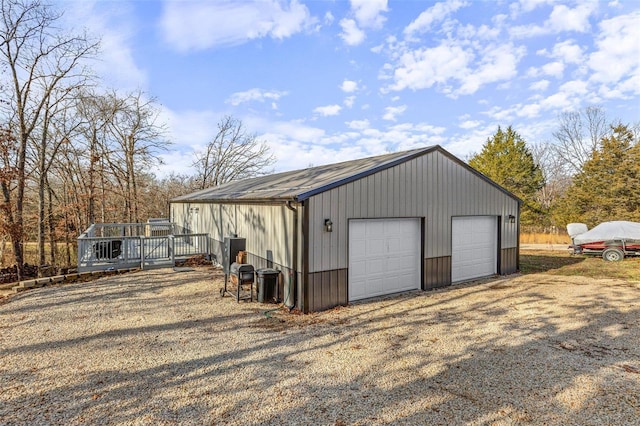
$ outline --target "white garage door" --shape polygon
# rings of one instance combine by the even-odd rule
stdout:
[[[476,216],[474,217],[455,217],[452,221],[452,282],[458,282],[475,278],[490,276],[496,273],[497,267],[497,218],[492,216]]]
[[[370,219],[365,220],[350,220],[349,228],[349,301],[356,300],[420,288],[421,264],[420,236],[421,228],[419,219]]]

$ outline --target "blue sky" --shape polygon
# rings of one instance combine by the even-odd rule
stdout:
[[[194,155],[215,135],[217,122],[226,114],[242,120],[247,129],[268,143],[277,158],[275,172],[438,144],[463,159],[478,151],[499,126],[512,125],[531,145],[551,140],[561,111],[577,111],[593,104],[605,108],[608,118],[630,123],[640,122],[640,1],[564,1],[542,0],[499,1],[455,0],[438,2],[367,0],[335,1],[272,0],[254,1],[68,1],[59,2],[70,25],[85,28],[102,39],[102,59],[94,65],[106,86],[124,90],[144,90],[161,104],[161,119],[167,123],[171,145],[157,174],[190,173]]]

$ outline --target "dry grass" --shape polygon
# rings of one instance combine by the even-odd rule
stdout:
[[[537,233],[533,232],[522,232],[520,235],[520,244],[570,244],[572,239],[566,234]]]
[[[543,273],[566,276],[582,276],[595,279],[612,278],[640,282],[640,257],[628,257],[620,262],[610,262],[604,261],[601,257],[578,255],[571,255],[568,251],[564,252],[560,251],[534,251],[522,250],[520,257],[520,266],[522,273],[526,274]]]
[[[26,242],[24,245],[24,257],[25,263],[33,265],[38,265],[39,263],[38,257],[37,242]],[[0,267],[6,267],[14,265],[15,261],[11,244],[7,242],[5,249],[0,260]],[[63,242],[57,243],[56,252],[57,265],[59,266],[67,262],[65,260],[67,256],[66,248]],[[77,246],[75,240],[70,246],[71,252],[70,257],[73,264],[77,259]],[[45,245],[45,257],[49,263],[50,246],[47,242]]]

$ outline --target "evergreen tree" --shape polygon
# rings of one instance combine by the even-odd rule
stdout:
[[[538,191],[544,186],[544,178],[540,167],[535,163],[532,153],[528,148],[524,139],[510,126],[504,131],[499,127],[496,133],[487,140],[480,153],[473,156],[469,161],[469,165],[479,171],[523,200],[521,215],[521,223],[525,225],[540,223],[541,218],[544,214],[536,196]]]
[[[612,127],[612,133],[608,136],[602,138],[599,148],[593,151],[590,159],[584,163],[581,171],[574,176],[573,182],[563,201],[567,209],[565,213],[566,220],[586,223],[591,227],[605,221],[618,220],[640,221],[640,146],[633,133],[627,126],[619,124]]]

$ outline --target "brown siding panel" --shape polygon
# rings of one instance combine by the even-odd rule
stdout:
[[[501,249],[501,270],[498,272],[503,275],[510,274],[514,273],[518,271],[517,259],[518,249],[516,248]]]
[[[313,296],[305,313],[326,310],[341,305],[348,304],[346,282],[347,284],[347,269],[340,269],[338,270],[325,271],[308,274],[309,288]]]
[[[451,256],[442,256],[444,257],[430,258],[426,258],[424,261],[424,273],[425,279],[424,288],[427,290],[443,287],[451,285]]]

